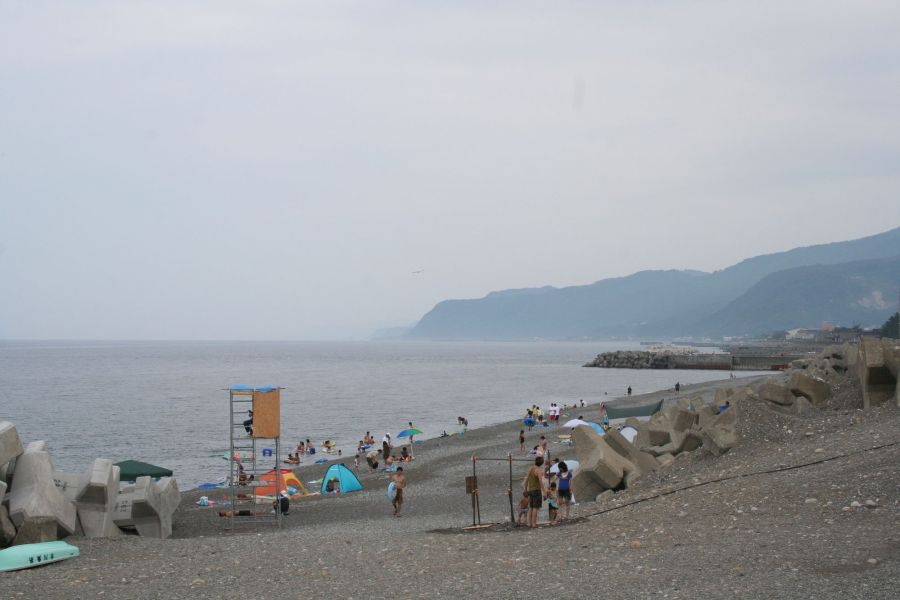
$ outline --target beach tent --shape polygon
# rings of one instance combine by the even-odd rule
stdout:
[[[126,460],[114,464],[120,468],[120,481],[135,481],[138,477],[145,476],[149,476],[153,478],[170,477],[173,475],[173,471],[165,468],[142,462],[133,460]]]
[[[601,436],[604,436],[606,432],[601,425],[594,422],[587,422],[586,425],[592,428],[595,432]]]
[[[648,417],[660,411],[663,403],[663,399],[659,399],[661,400],[638,405],[621,406],[621,407],[606,403],[605,408],[608,419],[624,419],[630,417]]]
[[[306,490],[302,483],[290,469],[283,468],[277,470],[273,469],[265,473],[259,478],[261,482],[264,482],[268,485],[262,485],[255,488],[255,494],[258,496],[274,496],[276,493],[276,478],[280,479],[277,487],[279,491],[287,490],[290,496],[306,495]]]
[[[340,492],[344,493],[362,490],[363,488],[359,480],[352,471],[342,464],[334,464],[328,469],[323,477],[321,485],[321,493],[325,494],[327,484],[330,480],[337,478],[340,484]]]

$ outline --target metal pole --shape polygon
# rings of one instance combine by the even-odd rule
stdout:
[[[473,528],[476,524],[476,502],[475,495],[476,497],[477,486],[473,487],[472,500],[473,520],[472,522]],[[472,457],[472,463],[473,471],[472,469],[473,481],[473,485],[476,480],[474,479],[476,475],[476,459],[474,454]]]
[[[513,487],[512,460],[512,454],[508,452],[509,478],[509,486],[508,491],[510,512],[511,524],[516,525],[515,510],[514,512],[513,493],[512,491]]]
[[[480,506],[479,489],[477,483],[477,476],[476,479],[476,484],[473,496],[475,500],[476,511],[477,515],[477,524],[481,526],[480,513]],[[475,462],[473,459],[473,475],[475,475]]]

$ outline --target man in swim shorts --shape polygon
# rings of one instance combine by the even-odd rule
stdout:
[[[406,479],[402,467],[398,467],[396,472],[392,475],[392,479],[395,484],[395,494],[392,503],[394,510],[394,517],[400,517],[400,513],[404,499],[404,492],[406,485]]]
[[[536,528],[538,512],[542,505],[544,490],[544,475],[543,468],[544,458],[540,456],[535,459],[534,465],[530,467],[523,482],[524,491],[528,493],[529,501],[528,517],[527,521],[530,528]]]

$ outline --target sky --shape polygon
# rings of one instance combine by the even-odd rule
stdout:
[[[900,225],[900,2],[891,1],[617,2],[435,2],[23,1],[0,0],[0,339],[367,339],[378,328],[412,324],[442,299],[479,297],[498,289],[583,284],[648,268],[718,270],[753,255],[871,235]]]

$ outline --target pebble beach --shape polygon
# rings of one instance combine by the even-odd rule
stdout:
[[[900,424],[897,407],[885,406],[864,412],[838,406],[803,417],[772,412],[756,402],[739,405],[740,444],[721,458],[698,451],[679,456],[675,463],[604,499],[579,499],[568,521],[532,530],[509,526],[508,462],[477,461],[482,522],[497,525],[473,533],[464,529],[472,523],[471,499],[465,492],[465,477],[472,472],[471,456],[482,459],[520,456],[517,440],[521,420],[480,428],[476,422],[463,436],[431,439],[414,446],[416,460],[404,466],[409,483],[402,517],[395,519],[385,493],[390,475],[370,471],[363,460],[358,473],[365,490],[343,495],[314,496],[293,502],[282,529],[263,525],[226,531],[217,507],[198,507],[195,502],[202,494],[219,501],[226,499],[226,490],[186,491],[175,517],[173,539],[157,540],[128,535],[107,539],[67,538],[81,549],[80,557],[36,569],[0,574],[0,598],[357,598],[512,598],[550,595],[574,598],[894,598],[900,579]],[[526,434],[529,448],[544,434],[550,440],[551,457],[574,458],[574,450],[558,442],[562,428],[536,428]],[[684,386],[680,395],[714,397],[717,388],[750,384],[752,380],[728,381]],[[321,479],[328,463],[296,469],[303,482]],[[599,405],[569,410],[567,418],[597,419]],[[514,462],[514,493],[517,497],[529,461]],[[671,391],[629,398],[630,403],[674,397]],[[353,456],[340,461],[353,468]]]

